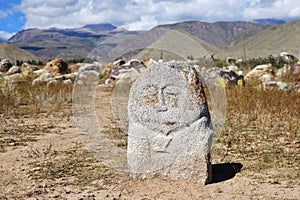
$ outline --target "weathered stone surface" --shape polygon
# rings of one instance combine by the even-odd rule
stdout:
[[[95,63],[84,63],[80,66],[78,74],[78,84],[83,84],[91,86],[92,85],[97,85],[100,79],[102,74],[105,70],[105,67],[101,64],[97,62],[93,62]]]
[[[6,59],[2,59],[4,60],[0,60],[0,72],[6,72],[13,66],[11,62],[10,64],[10,61]]]
[[[86,63],[76,64],[81,66],[79,68],[79,73],[83,72],[84,71],[95,71],[99,73],[100,74],[102,74],[104,72],[105,68],[105,66],[98,62],[93,62],[95,63]]]
[[[111,73],[111,77],[115,79],[121,79],[122,74],[131,73],[141,73],[145,70],[145,66],[143,62],[139,60],[135,59],[131,59],[133,60],[130,60],[126,63],[122,62],[123,60],[118,61],[114,62],[112,68]],[[126,74],[125,76],[127,76]]]
[[[134,68],[130,68],[128,71],[123,73],[119,74],[118,79],[114,85],[114,89],[112,93],[112,97],[111,106],[113,114],[114,120],[117,123],[118,127],[126,133],[128,132],[128,106],[129,92],[132,85],[135,81],[141,74]]]
[[[20,73],[21,72],[20,67],[16,66],[12,66],[7,72],[7,75],[15,74],[16,73]]]
[[[43,68],[45,69],[49,72],[56,76],[56,75],[60,75],[70,73],[70,70],[68,68],[68,63],[65,61],[61,59],[57,59],[53,60],[47,63],[47,65]]]
[[[295,81],[300,81],[300,62],[294,65],[293,66],[291,70],[292,72],[292,77],[294,80]]]
[[[21,83],[26,82],[22,73],[15,73],[17,74],[8,75],[3,78],[6,80],[8,80],[12,82],[13,83]]]
[[[274,69],[274,68],[270,62],[269,64],[259,65],[258,65],[252,70],[246,74],[245,79],[246,80],[255,79],[259,79],[265,74],[269,74],[273,77],[272,72]]]
[[[165,176],[173,180],[186,179],[202,184],[207,183],[210,179],[210,164],[209,155],[211,147],[212,135],[212,127],[207,103],[202,84],[193,66],[183,62],[174,62],[158,63],[148,68],[134,83],[130,91],[128,107],[129,124],[128,139],[128,149],[127,154],[129,170],[133,177],[150,178],[156,175],[160,175]]]

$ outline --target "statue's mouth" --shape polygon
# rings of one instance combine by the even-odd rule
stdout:
[[[177,124],[177,122],[167,122],[164,124],[171,126]]]

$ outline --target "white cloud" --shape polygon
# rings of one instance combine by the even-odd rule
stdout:
[[[127,24],[125,27],[126,29],[131,30],[147,30],[152,28],[153,27],[158,25],[158,21],[156,20],[154,16],[141,16],[140,20],[139,21],[135,21]]]
[[[250,6],[243,11],[243,13],[244,17],[248,19],[267,18],[285,19],[294,18],[300,18],[300,1],[292,0],[260,0],[256,1],[255,2],[255,3],[250,4]]]
[[[1,39],[6,40],[13,36],[15,33],[9,33],[4,31],[0,31],[0,41]]]
[[[8,8],[4,10],[0,9],[0,19],[3,18],[9,17],[8,16],[13,14],[15,10],[10,8]]]
[[[250,19],[261,18],[299,17],[300,1],[286,0],[254,0],[250,1],[228,0],[213,1],[207,0],[130,0],[126,1],[122,0],[50,0],[46,1],[34,0],[22,0],[21,10],[25,13],[27,21],[24,28],[38,27],[42,28],[57,27],[62,28],[82,26],[86,24],[97,23],[110,23],[117,26],[122,26],[131,29],[148,29],[159,24],[172,23],[180,21],[196,20],[212,22],[215,21],[230,21]]]

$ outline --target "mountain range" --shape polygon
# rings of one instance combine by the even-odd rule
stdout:
[[[125,55],[130,57],[141,52],[146,49],[154,48],[167,51],[179,52],[182,54],[181,48],[186,48],[187,55],[182,55],[196,57],[200,55],[196,53],[191,56],[191,48],[195,51],[203,51],[202,47],[206,50],[209,55],[214,55],[217,57],[224,58],[228,56],[241,57],[260,57],[272,54],[278,55],[282,51],[288,51],[299,56],[300,36],[300,21],[294,21],[286,23],[282,21],[266,20],[259,20],[256,22],[246,22],[242,21],[230,22],[219,22],[211,23],[196,21],[183,22],[172,24],[160,25],[148,31],[127,31],[109,24],[91,24],[79,28],[69,29],[60,29],[56,28],[44,29],[28,29],[19,32],[9,39],[6,43],[30,52],[39,57],[41,60],[46,61],[59,57],[67,60],[90,57],[105,62],[111,62],[117,58]],[[144,57],[151,56],[144,53]],[[192,46],[191,41],[197,44]],[[169,48],[173,46],[173,50]],[[181,45],[172,44],[177,43]]]
[[[15,63],[17,60],[22,61],[20,60],[26,61],[30,61],[34,60],[36,61],[41,59],[37,57],[37,56],[30,52],[19,48],[9,44],[8,43],[0,42],[0,60],[3,59],[7,59],[15,64]]]
[[[19,32],[10,38],[7,42],[12,45],[31,52],[38,56],[38,57],[44,61],[59,57],[66,59],[70,59],[83,58],[95,47],[98,42],[106,38],[123,30],[116,27],[110,24],[91,24],[79,28],[69,29],[60,29],[56,28],[42,29],[29,29],[23,30]]]

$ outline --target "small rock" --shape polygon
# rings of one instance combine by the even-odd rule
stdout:
[[[11,62],[10,64],[10,61],[6,59],[4,59],[0,61],[0,72],[6,72],[13,66]]]
[[[21,71],[19,67],[18,66],[14,66],[10,68],[7,73],[9,75],[17,73],[20,73]]]
[[[4,79],[11,81],[13,83],[19,83],[26,82],[22,73],[17,73],[15,74],[9,75],[4,77]]]

